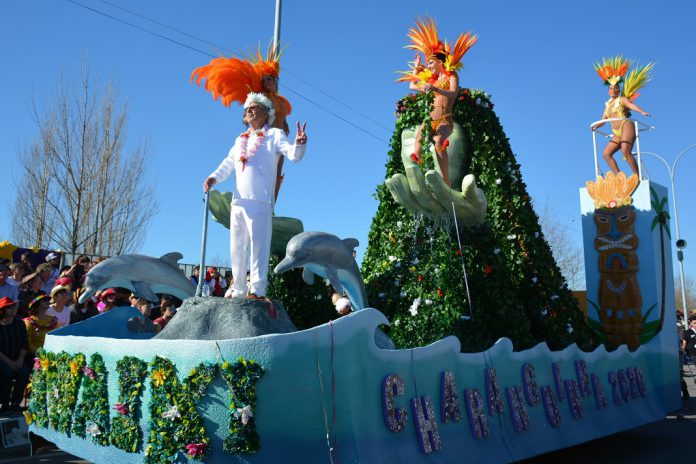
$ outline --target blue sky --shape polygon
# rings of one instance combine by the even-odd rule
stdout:
[[[473,30],[480,40],[464,58],[465,69],[460,74],[461,86],[483,89],[490,93],[539,213],[547,206],[578,244],[581,236],[578,189],[594,176],[590,123],[600,117],[607,94],[591,65],[603,56],[619,53],[642,62],[656,61],[655,77],[636,102],[654,116],[646,120],[657,129],[642,138],[642,148],[672,160],[678,152],[695,141],[693,109],[696,105],[696,87],[690,84],[696,70],[694,55],[696,4],[687,1],[618,3],[593,1],[573,2],[470,2],[458,1],[420,2],[325,2],[285,0],[282,20],[282,43],[289,45],[282,61],[281,83],[294,108],[290,121],[306,120],[310,140],[305,160],[286,169],[286,179],[276,208],[277,214],[301,218],[307,230],[320,230],[360,240],[359,258],[363,254],[371,221],[377,207],[372,195],[383,178],[396,101],[407,92],[407,85],[394,83],[395,71],[404,69],[413,55],[404,49],[406,32],[415,18],[428,12],[438,20],[441,38],[454,39],[461,32]],[[115,80],[129,107],[129,141],[147,140],[152,150],[152,166],[148,178],[155,183],[160,207],[140,251],[154,256],[181,250],[187,263],[198,261],[202,216],[201,183],[225,155],[242,128],[239,107],[225,108],[188,80],[191,70],[208,62],[210,57],[132,28],[64,0],[44,1],[5,2],[0,22],[0,41],[4,63],[0,79],[0,150],[5,168],[0,190],[0,240],[10,238],[9,214],[19,173],[15,154],[37,134],[30,112],[32,94],[39,100],[50,96],[61,71],[74,76],[84,55],[102,80]],[[244,50],[269,41],[273,33],[274,1],[112,1],[126,9],[233,50]],[[696,169],[696,148],[681,159],[676,180],[682,237],[690,243],[684,264],[688,275],[696,274],[696,216],[690,182]],[[100,0],[75,0],[209,53],[217,53],[212,47],[129,14]],[[208,256],[222,257],[228,254],[228,232],[213,221],[209,234]],[[654,159],[644,159],[652,180],[669,185],[666,169]],[[345,123],[297,94],[352,122],[372,135]],[[326,95],[322,91],[367,115],[369,120]],[[230,180],[220,188],[232,190]]]

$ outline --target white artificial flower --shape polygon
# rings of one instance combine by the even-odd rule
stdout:
[[[96,436],[101,434],[101,432],[98,425],[94,423],[90,423],[90,424],[86,426],[85,430],[86,434],[88,434],[92,436]]]
[[[574,329],[573,328],[571,324],[569,322],[566,327],[567,332],[570,334],[572,333]]]
[[[515,234],[510,234],[512,235],[508,235],[507,238],[509,240],[513,240],[517,237],[516,236]]]
[[[500,185],[502,181],[500,178],[497,178],[495,182],[497,184],[495,185]]]
[[[546,316],[548,314],[548,310],[549,309],[545,308],[541,310],[541,314],[544,316]]]
[[[249,419],[253,417],[253,413],[252,413],[250,405],[247,405],[242,408],[237,408],[233,414],[235,418],[241,418],[241,421],[244,426],[248,423]]]
[[[538,279],[536,278],[538,277],[533,277],[532,278],[531,277],[532,283],[536,284]]]
[[[418,313],[418,306],[419,308],[421,302],[421,298],[419,297],[413,301],[413,303],[409,309],[409,311],[412,316],[416,316]]]
[[[400,227],[398,228],[402,227],[402,221],[397,221],[397,227]]]
[[[493,252],[496,256],[500,251],[500,249],[499,248],[495,248],[493,251]]]
[[[425,302],[426,305],[432,305],[433,303],[434,302],[430,299],[426,299]]]
[[[552,301],[555,300],[559,299],[559,296],[554,294],[555,295],[550,296],[550,298]]]
[[[169,419],[173,421],[177,418],[181,418],[181,415],[176,404],[172,406],[170,406],[168,410],[162,414],[162,418],[167,419]]]
[[[392,255],[391,254],[388,258],[389,261],[392,262],[396,261],[397,259],[398,258]]]

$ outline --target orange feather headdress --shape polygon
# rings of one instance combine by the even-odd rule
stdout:
[[[192,73],[190,79],[199,85],[205,80],[204,89],[211,92],[215,100],[221,99],[223,104],[229,107],[233,100],[243,105],[249,93],[259,93],[263,91],[262,84],[262,78],[269,74],[277,79],[280,71],[279,60],[282,50],[278,51],[270,45],[265,58],[259,49],[245,55],[243,59],[235,57],[221,57],[211,60],[209,64],[195,69]],[[288,110],[291,106],[287,102]]]
[[[639,90],[650,82],[652,78],[651,73],[654,66],[652,62],[642,66],[637,65],[629,71],[633,63],[627,59],[620,56],[616,56],[608,59],[603,58],[601,63],[595,63],[594,68],[606,85],[616,85],[624,81],[623,90],[623,95],[633,101],[640,95]]]
[[[599,62],[594,64],[594,68],[597,73],[602,79],[606,85],[617,85],[622,81],[630,66],[630,61],[620,56],[617,56],[609,58],[603,58],[601,65]]]
[[[425,19],[416,20],[415,27],[410,28],[407,35],[411,42],[404,47],[424,54],[427,59],[434,58],[443,62],[443,67],[447,73],[457,72],[462,66],[461,59],[477,41],[478,37],[470,32],[460,34],[455,43],[442,42],[439,37],[435,20],[427,15]],[[413,69],[409,72],[402,72],[403,76],[397,81],[426,81],[430,76],[429,71],[421,69]]]

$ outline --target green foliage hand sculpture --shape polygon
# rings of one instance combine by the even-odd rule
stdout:
[[[433,219],[451,217],[453,204],[457,220],[461,225],[472,226],[481,223],[485,220],[487,205],[485,194],[476,184],[475,177],[471,174],[464,176],[468,163],[468,142],[460,125],[455,123],[452,133],[449,138],[449,173],[455,188],[452,188],[445,183],[440,173],[439,165],[435,162],[435,170],[428,170],[424,175],[420,166],[410,158],[414,151],[416,127],[402,130],[401,158],[406,174],[396,174],[386,180],[386,185],[396,202],[413,212],[425,214]],[[433,161],[437,159],[431,146]],[[461,184],[461,191],[456,189]]]

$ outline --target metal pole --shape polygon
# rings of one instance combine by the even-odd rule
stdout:
[[[275,14],[274,35],[273,43],[274,51],[277,54],[280,48],[280,40],[281,20],[282,0],[276,0]]]
[[[674,176],[677,164],[681,157],[687,152],[696,147],[696,144],[692,144],[680,152],[677,156],[672,166],[670,175],[672,184],[675,220],[675,224],[677,236],[677,240],[681,240],[678,218],[678,212],[676,204],[676,198]],[[684,310],[685,323],[688,318],[688,312],[686,295],[685,284],[685,277],[683,267],[683,250],[679,249],[677,251],[677,257],[679,262],[680,282],[682,298],[682,302]]]
[[[204,211],[204,215],[202,237],[201,251],[199,269],[198,283],[196,289],[195,296],[199,298],[202,294],[202,286],[205,274],[205,258],[207,239],[208,217],[209,207],[210,189],[205,194],[204,205],[205,203]]]
[[[640,139],[638,123],[635,121],[633,122],[636,136],[636,140],[637,158],[638,169],[639,181],[643,181],[641,161]]]
[[[596,136],[596,131],[592,129],[593,144],[594,154],[595,170],[595,174],[597,178],[600,174],[597,155]]]
[[[675,226],[678,240],[680,239],[680,233],[678,219],[678,210],[676,192],[674,180],[674,170],[679,159],[685,152],[692,148],[696,147],[696,143],[680,153],[672,166],[662,157],[652,152],[644,152],[645,154],[653,156],[659,159],[667,168],[670,178],[672,191]],[[685,283],[685,277],[683,267],[683,250],[677,250],[677,257],[679,262],[680,284],[681,289],[682,303],[684,310],[684,319],[686,324],[688,316],[687,311]]]

